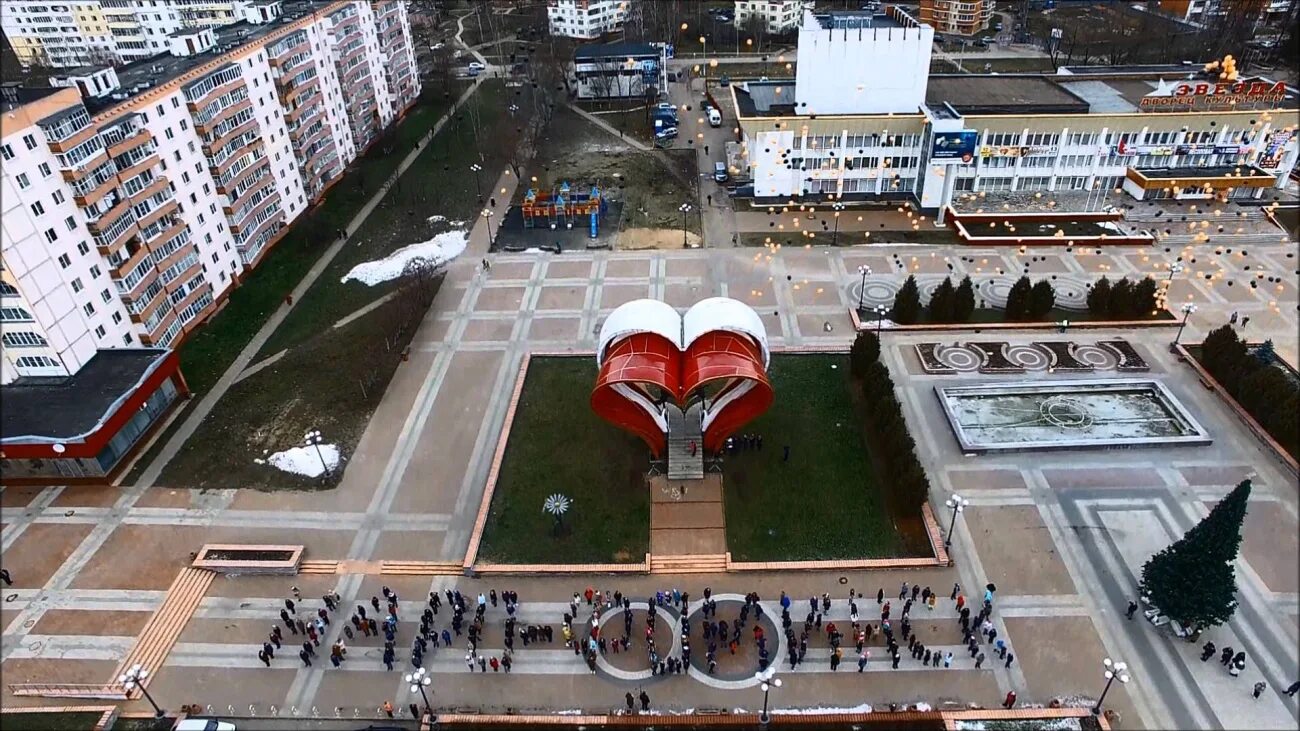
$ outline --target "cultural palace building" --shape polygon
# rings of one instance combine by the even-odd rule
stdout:
[[[1297,161],[1297,90],[1269,79],[1237,75],[1232,63],[1165,66],[1064,67],[1054,74],[929,74],[934,30],[894,6],[879,12],[806,12],[800,29],[795,78],[737,82],[729,90],[739,124],[743,163],[732,174],[752,180],[755,202],[781,202],[808,195],[814,200],[907,202],[924,211],[935,212],[964,192],[1036,192],[1120,190],[1133,198],[1260,198],[1268,188],[1281,187]]]
[[[405,3],[400,0],[242,3],[243,19],[224,26],[179,29],[168,38],[169,51],[125,65],[74,69],[57,81],[63,88],[28,88],[12,84],[0,88],[0,317],[4,414],[0,444],[7,478],[103,478],[185,390],[172,349],[210,315],[283,234],[289,224],[309,209],[382,132],[416,102],[421,90]]]

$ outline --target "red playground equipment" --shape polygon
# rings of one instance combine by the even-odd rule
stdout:
[[[524,228],[533,228],[543,225],[553,230],[561,227],[571,228],[585,217],[591,238],[596,238],[599,230],[599,220],[606,210],[606,203],[599,188],[593,185],[588,192],[574,192],[567,181],[562,181],[559,186],[548,192],[531,188],[527,190],[521,208]]]

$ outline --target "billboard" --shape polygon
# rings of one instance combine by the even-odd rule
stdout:
[[[977,130],[964,130],[957,132],[934,132],[931,154],[931,160],[959,160],[964,163],[968,163],[973,160],[979,135]]]

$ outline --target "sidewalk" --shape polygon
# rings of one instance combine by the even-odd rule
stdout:
[[[165,468],[246,368],[265,343],[347,243],[350,237],[379,205],[394,183],[415,161],[425,151],[425,147],[478,88],[483,81],[475,81],[438,120],[433,127],[407,155],[393,174],[357,214],[350,221],[344,229],[348,236],[335,241],[316,262],[292,291],[288,302],[280,307],[263,325],[213,387],[190,411],[178,429],[165,444],[161,451],[137,481],[137,485],[152,486]]]

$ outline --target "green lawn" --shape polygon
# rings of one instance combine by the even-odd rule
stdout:
[[[99,712],[51,712],[47,713],[7,713],[0,717],[0,725],[7,731],[11,729],[18,731],[91,731],[103,714]]]
[[[648,450],[639,439],[603,421],[589,408],[589,396],[598,372],[592,357],[533,357],[530,364],[499,475],[479,555],[485,561],[519,563],[631,562],[644,560],[649,540],[650,496],[645,477],[648,466]],[[542,512],[542,502],[552,493],[562,493],[573,500],[562,536],[554,536],[552,519]]]
[[[230,297],[223,309],[188,338],[180,348],[181,366],[191,390],[200,397],[212,387],[248,342],[336,237],[336,232],[357,213],[382,182],[395,171],[401,160],[430,129],[452,101],[449,97],[425,95],[396,128],[394,149],[386,155],[378,143],[363,157],[352,164],[342,180],[333,187],[315,209],[301,216]]]
[[[728,547],[734,559],[747,561],[876,558],[906,555],[875,484],[874,471],[864,443],[862,428],[851,401],[847,354],[790,354],[773,356],[769,371],[776,398],[770,410],[741,431],[765,436],[762,451],[741,452],[724,460],[724,494]],[[782,446],[790,445],[790,462],[782,462]]]

